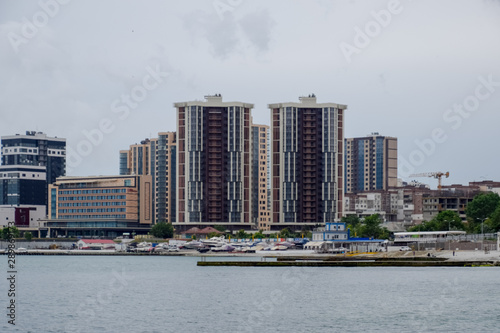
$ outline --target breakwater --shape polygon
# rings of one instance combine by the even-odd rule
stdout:
[[[284,258],[280,258],[276,261],[198,261],[197,266],[225,266],[248,267],[334,267],[459,267],[500,266],[500,262],[496,261],[459,261],[437,260],[434,258],[429,259],[425,258],[421,258],[413,260],[389,259],[380,258],[374,259],[365,259],[357,258],[354,260],[318,260],[317,258],[307,259],[302,258],[297,260],[287,260]]]

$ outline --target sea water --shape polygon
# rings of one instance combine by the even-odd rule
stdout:
[[[8,323],[8,282],[5,278],[0,284],[1,305],[4,310],[0,325],[0,332],[336,332],[500,332],[500,268],[494,267],[461,268],[359,267],[196,267],[197,257],[149,256],[17,256],[16,261],[16,313],[15,326]],[[7,256],[0,256],[1,266],[7,275]]]

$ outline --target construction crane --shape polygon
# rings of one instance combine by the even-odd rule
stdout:
[[[444,172],[446,173],[440,172],[429,172],[427,173],[413,174],[408,177],[432,177],[438,179],[438,189],[441,189],[442,185],[441,184],[441,179],[444,175],[447,179],[449,176],[449,172]]]

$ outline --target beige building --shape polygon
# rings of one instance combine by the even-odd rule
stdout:
[[[117,236],[124,232],[134,231],[139,233],[148,231],[153,221],[152,203],[153,191],[152,176],[96,176],[94,177],[59,177],[54,184],[49,185],[49,219],[45,225],[57,234],[77,236]]]
[[[129,149],[120,151],[120,175],[151,175],[154,186],[153,200],[154,218],[154,223],[161,222],[174,222],[176,217],[176,206],[175,202],[176,194],[176,148],[176,132],[159,132],[157,138],[145,139],[139,144],[131,145]]]
[[[270,193],[269,185],[268,148],[269,126],[253,124],[252,127],[252,148],[252,175],[251,179],[252,185],[252,213],[255,224],[258,229],[266,230],[270,230],[269,191]]]
[[[381,136],[377,132],[365,137],[345,139],[345,187],[346,193],[356,193],[365,191],[384,190],[397,186],[397,138]]]
[[[146,139],[137,144],[130,145],[130,150],[123,150],[119,152],[127,157],[121,155],[121,158],[126,159],[126,168],[127,172],[123,174],[127,175],[151,175],[153,170],[151,167],[151,139]],[[122,169],[120,167],[120,175],[122,173]]]

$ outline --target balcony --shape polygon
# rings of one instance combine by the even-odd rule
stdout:
[[[208,176],[211,177],[221,177],[222,173],[221,175],[221,172],[211,172],[213,171],[217,171],[219,170],[209,169],[209,173]],[[220,168],[219,169],[220,171]]]

